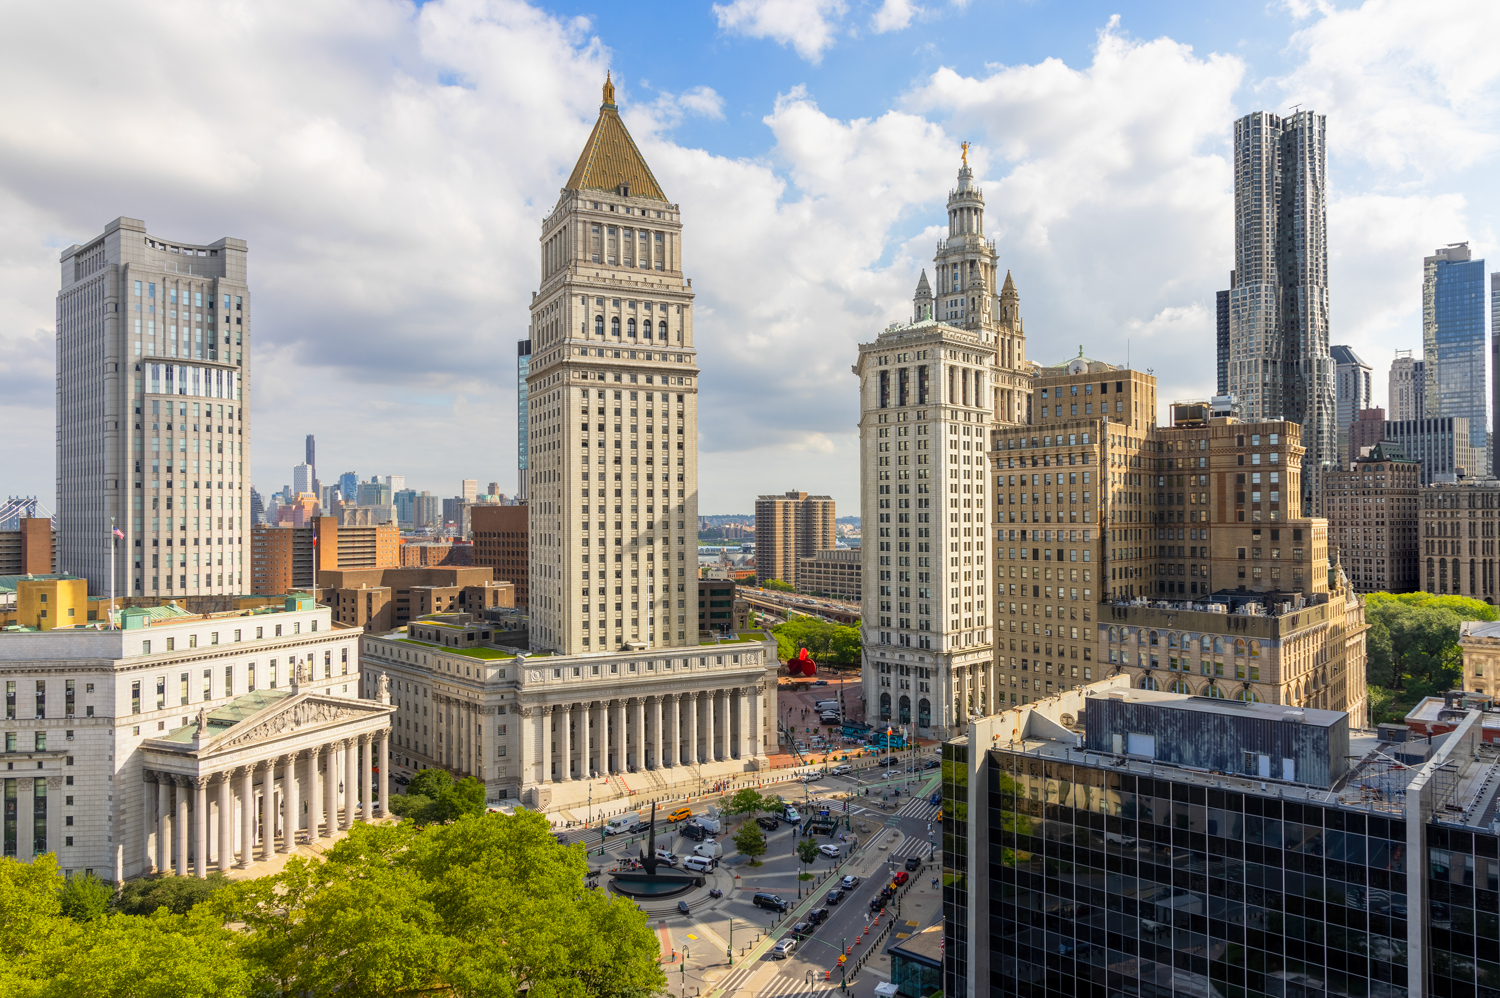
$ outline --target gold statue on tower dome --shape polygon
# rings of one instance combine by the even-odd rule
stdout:
[[[965,141],[961,143],[962,153],[962,164],[967,167],[967,154],[969,147],[969,143]]]

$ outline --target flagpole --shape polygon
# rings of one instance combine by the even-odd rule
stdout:
[[[110,629],[115,629],[115,577],[116,573],[115,554],[117,544],[115,518],[111,516],[111,529],[109,538],[111,543],[110,605],[109,614]]]

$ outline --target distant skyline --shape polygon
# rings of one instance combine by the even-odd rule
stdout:
[[[1468,240],[1475,258],[1494,258],[1500,67],[1487,49],[1500,26],[1500,5],[1454,2],[1437,19],[1419,3],[1233,5],[785,0],[736,0],[603,9],[502,0],[346,0],[338,5],[25,5],[12,8],[0,46],[0,79],[11,97],[0,123],[0,188],[8,218],[0,237],[0,422],[10,433],[3,494],[35,494],[54,509],[55,306],[59,252],[122,215],[149,219],[154,232],[186,241],[246,238],[257,313],[252,481],[264,496],[282,487],[314,433],[322,482],[349,468],[399,472],[436,495],[458,494],[466,476],[516,492],[516,348],[537,283],[537,232],[594,120],[605,70],[612,72],[626,122],[687,226],[702,365],[700,509],[752,509],[755,495],[792,485],[857,508],[856,345],[909,315],[911,291],[945,223],[943,204],[967,139],[1001,265],[1015,275],[1032,360],[1050,364],[1075,353],[1155,371],[1161,403],[1214,392],[1215,297],[1233,265],[1231,127],[1241,113],[1301,106],[1328,117],[1330,343],[1350,346],[1372,366],[1379,400],[1395,348],[1422,350],[1422,261],[1435,247]]]

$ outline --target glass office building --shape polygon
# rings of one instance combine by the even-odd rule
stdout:
[[[1482,741],[1484,712],[1460,707],[1452,712],[1457,729],[1434,744],[1379,743],[1374,733],[1348,732],[1345,714],[1127,690],[1088,698],[1081,738],[996,735],[978,721],[967,740],[991,744],[971,773],[967,829],[970,943],[959,960],[957,935],[948,936],[945,993],[1032,996],[1347,996],[1473,998],[1500,996],[1495,813],[1496,751]],[[1014,711],[991,726],[1012,728]]]
[[[1457,243],[1437,250],[1424,260],[1423,321],[1426,412],[1429,416],[1468,418],[1471,445],[1482,458],[1487,452],[1486,328],[1484,260],[1472,260],[1468,243]]]

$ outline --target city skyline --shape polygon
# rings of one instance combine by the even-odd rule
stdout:
[[[1393,348],[1420,348],[1420,256],[1468,238],[1476,257],[1488,257],[1494,195],[1475,180],[1496,138],[1455,74],[1464,52],[1442,48],[1430,24],[1367,9],[1230,13],[1201,24],[1169,11],[1085,9],[1069,24],[1044,11],[927,10],[899,29],[867,30],[856,13],[812,12],[813,32],[795,44],[769,20],[723,18],[708,7],[677,9],[705,53],[666,67],[640,61],[644,28],[613,10],[582,26],[565,10],[427,4],[409,19],[372,19],[370,46],[352,55],[266,15],[271,36],[295,30],[321,72],[348,81],[358,94],[297,84],[317,96],[310,116],[268,127],[247,105],[278,102],[280,63],[258,33],[210,113],[192,96],[148,84],[109,126],[127,135],[155,108],[182,106],[192,136],[165,135],[136,173],[75,162],[67,185],[47,179],[66,151],[38,130],[4,140],[12,167],[0,185],[21,207],[5,238],[0,330],[0,419],[22,428],[10,491],[47,497],[53,486],[40,430],[51,423],[52,264],[60,251],[122,213],[146,218],[180,238],[206,240],[234,231],[253,243],[264,331],[254,480],[276,490],[310,429],[323,438],[322,479],[338,467],[381,467],[381,442],[371,423],[402,424],[425,440],[479,434],[488,449],[478,475],[505,479],[516,464],[514,343],[532,287],[535,220],[552,201],[590,124],[597,80],[613,68],[629,126],[672,196],[705,212],[693,251],[704,301],[709,404],[701,421],[705,509],[748,509],[771,455],[800,486],[851,505],[857,456],[845,358],[855,343],[907,313],[904,298],[927,258],[952,159],[964,139],[997,219],[991,235],[1028,297],[1030,321],[1045,340],[1070,349],[1033,349],[1033,360],[1055,364],[1082,340],[1091,356],[1150,358],[1165,400],[1213,392],[1214,296],[1230,266],[1230,124],[1239,114],[1301,102],[1329,116],[1331,342],[1347,344],[1374,367],[1377,399]],[[85,78],[38,90],[19,82],[73,37],[58,12],[34,9],[11,36],[33,42],[6,62],[20,100],[13,121],[74,121],[97,92]],[[365,115],[394,99],[385,53],[398,52],[425,108],[458,98],[465,120],[435,109],[422,142],[376,110],[363,139]],[[236,147],[225,187],[164,181],[191,141]],[[305,158],[277,156],[279,134],[306,134],[306,155],[365,163],[368,182],[333,191]],[[528,45],[565,70],[523,89],[493,66]],[[479,204],[491,239],[454,225],[413,191]],[[970,36],[1001,23],[1020,32],[1002,67]],[[909,58],[907,72],[855,87],[852,63]],[[357,258],[362,278],[316,290],[302,275]],[[415,483],[453,477],[430,447],[403,468]],[[1165,94],[1193,93],[1165,125],[1159,110]],[[1357,32],[1368,42],[1358,57],[1340,50],[1338,37]],[[539,137],[523,151],[496,138],[521,129]],[[441,165],[451,161],[483,165],[473,182]],[[110,20],[124,40],[155,28]],[[1448,150],[1439,161],[1412,155],[1423,142]],[[1393,133],[1397,119],[1422,122],[1422,134]],[[779,360],[794,344],[804,355],[791,372]],[[1356,71],[1366,83],[1355,96],[1339,85]],[[918,38],[936,46],[909,59]],[[740,275],[746,256],[766,262]],[[217,130],[236,120],[235,142]]]

